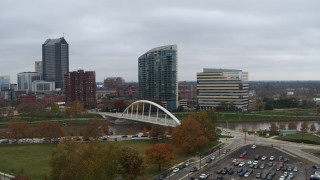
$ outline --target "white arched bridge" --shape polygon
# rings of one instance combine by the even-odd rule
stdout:
[[[123,119],[142,122],[156,124],[166,126],[175,127],[178,125],[180,125],[180,121],[171,113],[166,109],[158,104],[147,100],[138,100],[129,105],[123,112],[124,113],[109,113],[101,112],[97,113],[99,114],[105,118],[107,117],[111,117],[119,119]]]

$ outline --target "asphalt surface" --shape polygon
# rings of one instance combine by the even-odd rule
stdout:
[[[281,151],[276,148],[274,148],[267,146],[260,146],[258,145],[256,149],[250,149],[251,145],[249,145],[238,149],[238,150],[228,155],[224,158],[210,164],[209,164],[199,172],[193,175],[194,178],[198,178],[200,174],[205,173],[209,174],[209,179],[217,179],[218,176],[222,176],[224,180],[225,179],[229,180],[234,179],[234,180],[247,179],[249,180],[256,179],[256,173],[262,173],[275,172],[276,174],[272,179],[279,179],[280,176],[284,174],[285,171],[277,171],[276,168],[280,161],[278,159],[280,155],[289,159],[287,162],[284,162],[284,165],[286,168],[291,167],[291,168],[298,167],[298,172],[291,171],[287,173],[293,172],[293,179],[302,180],[308,178],[313,172],[312,168],[312,164],[305,163],[292,156],[285,153],[285,152]],[[249,167],[248,161],[254,161],[255,155],[260,155],[260,158],[265,155],[268,159],[264,160],[259,159],[258,162],[259,165],[264,164],[264,168],[259,167],[256,169]],[[245,171],[252,169],[253,171],[249,177],[240,177],[237,171],[241,168]],[[228,174],[222,175],[220,172],[218,175],[217,171],[226,168],[231,168],[235,172],[229,176]],[[240,167],[234,165],[232,161],[236,158],[238,162],[245,162],[246,164]],[[243,158],[239,158],[239,155],[245,151],[247,151],[247,155]],[[271,161],[269,160],[270,156],[274,156],[275,160]],[[267,165],[270,161],[274,164],[270,167]]]

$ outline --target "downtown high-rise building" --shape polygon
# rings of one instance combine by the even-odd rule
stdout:
[[[220,69],[214,69],[204,68],[202,72],[197,73],[197,95],[198,103],[200,110],[213,110],[219,108],[226,108],[235,107],[240,110],[245,111],[248,109],[249,98],[249,94],[248,89],[249,89],[248,76],[248,72],[243,72],[242,70]]]
[[[60,37],[62,38],[54,39],[47,39],[42,46],[42,66],[43,80],[48,81],[54,81],[55,83],[55,88],[59,89],[63,89],[63,85],[64,75],[69,72],[69,49],[68,44],[64,38],[65,37]]]
[[[178,72],[177,67],[177,45],[166,45],[168,46],[163,46],[152,49],[142,55],[138,59],[139,93],[140,99],[155,99],[160,100],[167,109],[171,111],[177,109],[178,103],[178,85],[177,76]]]
[[[0,91],[5,91],[10,89],[10,76],[0,76]]]
[[[79,70],[77,71],[69,72],[64,75],[64,87],[65,97],[66,103],[70,103],[76,101],[81,101],[84,106],[85,107],[90,109],[95,108],[97,104],[96,99],[96,85],[95,72],[93,71],[87,71]]]

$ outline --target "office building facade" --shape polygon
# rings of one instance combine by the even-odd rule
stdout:
[[[227,108],[234,107],[238,110],[246,111],[248,108],[249,98],[249,93],[248,72],[243,72],[242,70],[220,69],[210,69],[204,68],[203,72],[197,73],[197,96],[199,108],[202,110],[212,110],[220,108],[224,109]]]
[[[42,61],[35,61],[35,72],[37,72],[42,74],[43,73],[42,68],[43,68]]]
[[[42,46],[42,66],[43,80],[50,81],[54,81],[55,83],[55,87],[59,89],[63,89],[63,85],[64,75],[69,72],[69,49],[68,44],[64,38],[62,37],[63,38],[53,39],[47,39]]]
[[[169,45],[167,46],[163,46],[152,49],[147,52],[139,57],[138,60],[139,95],[141,99],[157,99],[161,101],[165,105],[168,110],[175,110],[178,105],[178,84],[177,77],[178,73],[177,66],[177,45]]]
[[[31,88],[32,92],[39,93],[43,93],[50,92],[55,90],[55,82],[51,82],[40,80],[35,80],[37,81],[33,81],[32,84]]]
[[[6,91],[10,89],[10,76],[0,76],[0,91]]]
[[[79,101],[83,103],[84,107],[91,109],[96,107],[97,102],[96,101],[96,89],[95,72],[93,71],[89,71],[77,70],[79,71],[70,72],[65,74],[64,79],[64,90],[66,99],[66,103],[70,103],[75,101]]]
[[[32,92],[32,83],[33,81],[42,80],[42,75],[41,73],[33,72],[20,72],[22,73],[18,73],[17,77],[18,87],[18,91],[26,91],[27,93]]]

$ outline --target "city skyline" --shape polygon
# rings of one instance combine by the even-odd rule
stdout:
[[[318,9],[320,2],[313,0],[306,2],[285,0],[280,2],[275,0],[265,0],[257,2],[252,0],[220,2],[216,1],[204,1],[200,3],[189,1],[175,1],[170,3],[142,1],[138,3],[129,1],[115,2],[96,1],[92,3],[84,1],[69,1],[41,2],[32,0],[27,2],[20,2],[18,7],[16,1],[3,1],[0,10],[0,21],[3,27],[0,31],[2,41],[0,42],[1,76],[10,75],[11,83],[16,83],[18,72],[29,72],[34,70],[34,62],[41,60],[41,45],[44,39],[51,38],[65,37],[70,45],[70,71],[81,69],[96,71],[97,81],[102,82],[104,78],[120,76],[128,82],[133,81],[138,82],[138,67],[136,59],[143,53],[153,47],[157,47],[169,44],[178,44],[179,50],[178,81],[195,81],[197,72],[204,68],[241,69],[250,73],[250,80],[319,80],[320,74],[317,68],[320,64],[319,57],[320,44],[317,40],[320,35],[319,26]],[[47,8],[56,10],[48,13]]]

